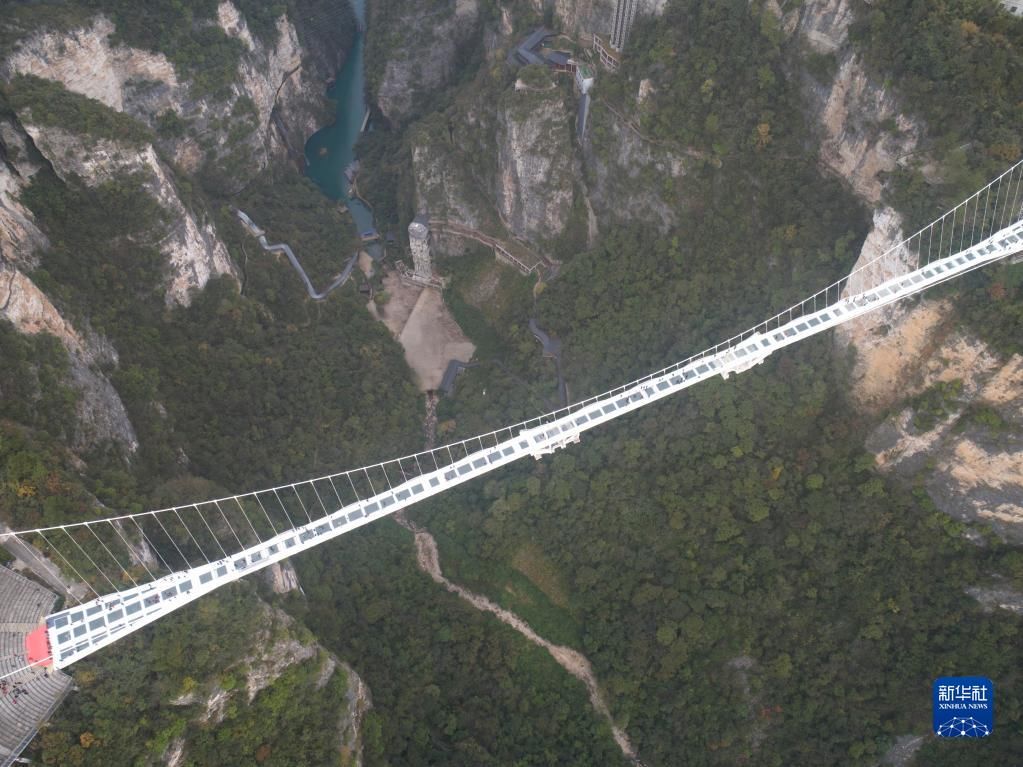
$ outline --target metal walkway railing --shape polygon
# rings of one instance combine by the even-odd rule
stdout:
[[[663,369],[573,405],[475,437],[373,465],[290,484],[177,507],[100,520],[13,532],[91,586],[96,598],[47,617],[54,666],[63,668],[224,584],[526,456],[538,458],[577,440],[586,431],[716,375],[727,376],[751,368],[779,349],[1023,250],[1023,166],[1021,162],[928,226],[831,285],[748,330]]]

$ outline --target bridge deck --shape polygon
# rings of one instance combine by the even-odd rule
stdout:
[[[397,462],[396,482],[387,481],[388,489],[351,503],[338,505],[330,513],[320,497],[324,516],[288,530],[224,558],[155,579],[150,582],[48,616],[47,623],[55,664],[60,669],[224,584],[345,533],[526,456],[540,457],[579,439],[581,433],[714,376],[725,376],[754,367],[775,351],[966,272],[1023,250],[1023,222],[1011,225],[980,243],[853,295],[842,297],[816,311],[807,310],[773,327],[760,326],[702,354],[614,390],[527,423],[516,433],[511,429],[478,440],[479,448],[470,452],[465,442],[465,456],[442,466],[437,463],[435,451],[411,456],[415,464]]]

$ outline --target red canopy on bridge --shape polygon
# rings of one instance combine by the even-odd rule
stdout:
[[[25,645],[27,662],[31,666],[40,666],[49,667],[53,664],[46,625],[44,623],[25,637]]]

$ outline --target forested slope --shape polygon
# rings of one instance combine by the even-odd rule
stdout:
[[[855,351],[823,338],[790,350],[736,379],[706,385],[601,430],[559,454],[454,492],[415,516],[437,536],[448,576],[515,610],[542,634],[586,653],[646,764],[731,764],[878,764],[898,736],[930,731],[930,683],[941,674],[987,673],[1000,680],[999,736],[968,748],[926,744],[914,763],[1010,763],[1021,747],[1020,617],[1008,611],[991,612],[964,592],[974,582],[1023,586],[1023,555],[982,526],[954,522],[930,500],[927,473],[906,479],[881,472],[864,445],[885,413],[863,413],[848,394]],[[850,271],[878,208],[894,206],[909,232],[1020,157],[1016,112],[1020,23],[986,2],[805,3],[800,6],[683,0],[667,4],[660,19],[639,17],[619,76],[599,71],[589,136],[578,149],[597,215],[598,245],[577,252],[538,297],[492,307],[457,277],[467,265],[455,258],[441,264],[455,275],[451,306],[468,307],[485,362],[462,375],[454,398],[440,405],[441,424],[461,437],[534,412],[549,378],[522,329],[530,315],[561,340],[570,393],[577,400],[656,368],[734,333]],[[1003,266],[947,287],[958,317],[948,322],[993,343],[1010,373],[1019,303],[1019,266]],[[486,130],[474,93],[504,87],[495,65],[444,107],[447,130],[485,146]],[[404,133],[418,188],[474,171],[474,164],[420,171],[415,158],[444,139],[437,116]],[[665,233],[597,205],[650,197],[673,212]],[[998,420],[1015,406],[977,403],[954,411],[960,433],[988,420],[1011,432],[1018,423]],[[819,155],[825,140],[850,156],[864,148],[869,161],[849,163],[857,179]],[[883,118],[861,112],[835,125],[831,111],[841,88],[859,109],[883,108]],[[445,209],[474,212],[487,201],[454,193],[448,185]],[[519,34],[541,20],[518,7],[504,21]],[[518,38],[509,34],[489,52],[496,63]],[[911,402],[918,412],[935,408],[936,393]],[[821,51],[803,37],[814,23],[817,37]],[[892,148],[912,144],[912,156],[896,157]],[[992,437],[1011,456],[1012,438]],[[624,153],[644,166],[615,165]]]
[[[300,248],[314,280],[331,276],[357,243],[349,223],[275,150],[266,152],[260,87],[272,81],[285,119],[298,131],[311,112],[323,115],[322,90],[353,31],[346,3],[298,2],[271,6],[245,4],[233,37],[219,22],[219,3],[154,3],[143,9],[122,3],[16,4],[2,21],[5,41],[0,103],[0,173],[3,177],[3,279],[0,390],[0,508],[3,522],[19,528],[78,521],[262,485],[391,452],[417,431],[420,408],[400,351],[351,291],[322,306],[311,303],[289,265],[268,257],[237,226],[231,208],[241,205]],[[77,688],[27,754],[48,764],[296,764],[354,763],[359,757],[357,676],[342,669],[305,628],[266,606],[259,581],[226,589],[74,669]],[[289,92],[275,75],[275,55],[305,63],[307,93]],[[79,79],[76,58],[82,45],[94,45],[92,77]],[[107,432],[86,420],[101,417],[105,398],[121,428]],[[131,66],[147,66],[164,81],[124,81]],[[181,274],[188,291],[167,290]],[[67,34],[60,51],[48,45]],[[300,37],[309,47],[288,49]]]
[[[512,136],[544,124],[559,140],[531,144],[537,164],[579,173],[555,186],[572,205],[551,241],[564,263],[556,281],[536,286],[477,252],[437,242],[450,306],[480,354],[438,410],[440,439],[468,435],[548,409],[558,390],[526,323],[531,316],[560,341],[571,399],[581,399],[714,343],[848,272],[886,204],[911,228],[1019,157],[1019,23],[982,0],[776,3],[672,0],[636,21],[621,74],[599,71],[588,137],[573,144],[571,85],[557,80],[549,98],[518,94],[505,55],[523,32],[544,22],[576,35],[579,19],[600,16],[584,3],[559,3],[546,18],[525,3],[371,3],[369,79],[384,120],[362,141],[363,188],[386,225],[399,227],[421,202],[537,231],[536,199],[499,210],[495,185],[510,177]],[[342,1],[152,3],[87,0],[62,4],[17,3],[1,25],[12,54],[1,67],[2,266],[8,287],[0,336],[0,508],[15,528],[132,511],[343,469],[421,447],[423,409],[399,349],[350,284],[320,304],[309,301],[289,266],[266,255],[238,225],[231,208],[244,208],[275,240],[292,244],[316,283],[330,278],[358,243],[349,223],[290,165],[288,145],[323,116],[322,87],[352,31]],[[1023,589],[1023,554],[981,526],[955,521],[934,505],[926,472],[895,478],[864,447],[888,412],[863,412],[849,393],[857,352],[820,337],[731,380],[711,382],[598,431],[556,456],[512,467],[412,512],[437,538],[446,575],[514,610],[545,637],[584,652],[645,765],[877,765],[898,736],[929,732],[930,684],[940,674],[987,674],[998,686],[996,736],[977,744],[926,743],[915,764],[1010,764],[1023,749],[1020,616],[985,609],[964,590],[993,583]],[[411,535],[388,521],[306,554],[296,563],[303,591],[275,597],[246,582],[207,599],[81,665],[77,691],[31,752],[49,764],[324,764],[358,757],[340,747],[335,711],[351,711],[351,675],[320,676],[329,663],[312,640],[353,665],[373,693],[362,731],[366,765],[617,764],[622,755],[580,685],[539,648],[445,592],[416,569]],[[1018,351],[1022,281],[1019,265],[989,270],[948,288],[956,323],[1006,356]],[[993,429],[1014,444],[1010,405],[966,404],[951,430]],[[249,699],[250,670],[280,641],[304,655]],[[920,431],[957,412],[948,382],[911,400]],[[824,114],[843,88],[884,109],[827,125]],[[77,78],[84,42],[109,57],[103,89]],[[123,407],[122,428],[104,431],[84,417],[112,395]],[[821,148],[869,147],[851,174]],[[854,22],[808,30],[826,16]],[[284,137],[270,127],[273,108],[285,122]],[[881,341],[898,323],[868,331]],[[290,80],[296,54],[305,80]],[[286,607],[296,624],[263,605]],[[63,66],[38,69],[48,55]]]

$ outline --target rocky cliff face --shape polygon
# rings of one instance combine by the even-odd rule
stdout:
[[[289,151],[300,153],[306,137],[322,123],[322,90],[340,62],[352,26],[350,9],[340,1],[341,13],[330,16],[345,33],[311,30],[309,18],[296,25],[285,15],[279,16],[269,42],[255,38],[236,6],[226,0],[218,5],[215,23],[243,45],[237,76],[225,93],[196,99],[191,84],[164,54],[114,43],[114,23],[101,14],[72,30],[38,29],[0,54],[0,79],[29,75],[49,80],[150,126],[157,137],[152,144],[134,144],[88,135],[78,123],[58,127],[33,117],[31,105],[0,119],[0,315],[24,333],[50,332],[59,338],[70,356],[72,383],[80,394],[79,423],[74,442],[77,449],[111,439],[133,452],[138,442],[124,407],[104,372],[118,363],[115,349],[86,328],[74,327],[29,277],[48,243],[19,197],[36,172],[47,163],[62,180],[94,187],[112,179],[134,176],[166,213],[167,228],[157,245],[166,258],[166,302],[185,305],[215,275],[234,274],[236,269],[210,217],[202,208],[183,202],[176,173],[197,172],[230,160],[244,172],[238,183]],[[173,136],[159,130],[162,116],[176,115],[188,129]]]
[[[493,175],[492,164],[481,160],[494,154],[494,144],[485,140],[487,134],[493,135],[495,118],[478,103],[467,109],[459,125],[450,125],[446,120],[430,120],[421,122],[411,131],[409,140],[412,150],[412,167],[415,184],[414,204],[417,212],[426,212],[431,219],[457,222],[474,229],[485,230],[498,224],[487,181]]]
[[[860,197],[872,204],[880,202],[882,186],[881,175],[892,170],[918,147],[922,131],[921,126],[901,111],[893,93],[869,77],[861,59],[848,44],[848,29],[854,17],[849,0],[813,0],[786,14],[782,24],[790,34],[799,34],[817,54],[834,57],[836,72],[830,83],[823,83],[804,75],[804,89],[821,132],[820,158],[823,165],[848,182]]]
[[[31,158],[27,137],[12,120],[0,120],[0,261],[28,268],[37,267],[37,252],[48,244],[46,238],[36,225],[31,214],[20,202],[20,193],[39,167]]]
[[[899,319],[886,339],[893,348],[887,359],[880,355],[867,353],[876,376],[903,382],[897,398],[920,397],[922,402],[900,405],[872,434],[867,444],[882,469],[913,479],[922,476],[929,495],[939,509],[963,521],[984,522],[1005,538],[1023,542],[1023,357],[1017,355],[1006,360],[993,353],[983,342],[955,326],[951,301],[926,301]],[[881,369],[886,361],[891,363],[889,371]]]
[[[413,148],[412,159],[416,183],[416,211],[427,212],[431,218],[461,223],[473,229],[482,230],[486,228],[486,221],[493,218],[486,209],[486,199],[476,185],[475,180],[458,165],[451,162],[451,158],[442,145],[420,143]],[[471,190],[476,190],[478,194],[471,194]]]
[[[40,167],[32,158],[27,136],[10,121],[0,122],[0,215],[0,317],[12,323],[17,330],[26,334],[50,333],[59,339],[68,353],[72,383],[79,395],[77,427],[74,434],[73,447],[79,449],[113,440],[131,453],[138,447],[136,435],[118,394],[102,371],[117,364],[117,353],[107,341],[93,333],[81,332],[65,319],[49,299],[26,274],[38,265],[38,251],[47,245],[47,240],[36,226],[32,214],[18,202],[20,192]]]
[[[896,408],[867,441],[881,469],[916,478],[922,475],[929,495],[939,508],[960,519],[986,522],[1005,537],[1023,540],[1023,375],[1021,358],[1002,359],[978,339],[955,327],[952,301],[925,298],[917,304],[902,303],[838,327],[835,339],[840,349],[852,346],[856,352],[851,395],[861,408],[873,412]],[[861,269],[900,242],[905,235],[900,214],[881,203],[885,175],[916,153],[924,131],[922,125],[902,112],[894,94],[869,78],[861,61],[848,44],[848,30],[853,14],[849,0],[812,0],[785,15],[783,25],[790,34],[800,34],[816,52],[836,57],[836,74],[829,85],[806,78],[806,91],[821,133],[821,164],[848,182],[860,197],[875,207],[874,224],[854,269]],[[916,257],[905,250],[891,253],[861,276],[893,276],[915,267]],[[907,398],[927,394],[945,398],[940,419],[920,418],[919,406],[906,405]],[[925,161],[917,154],[913,162]]]
[[[93,98],[154,127],[159,116],[169,111],[193,125],[188,136],[166,139],[168,153],[187,170],[196,170],[200,162],[213,160],[229,149],[225,132],[216,130],[215,122],[229,120],[240,99],[256,106],[255,129],[243,138],[251,160],[250,173],[263,168],[272,156],[287,153],[289,143],[300,152],[304,137],[316,130],[323,117],[321,94],[327,80],[333,75],[336,61],[323,55],[305,56],[295,25],[284,14],[277,19],[275,44],[264,43],[252,35],[244,18],[229,0],[218,5],[217,22],[227,35],[237,39],[245,46],[236,80],[231,84],[229,93],[195,99],[191,93],[192,85],[178,73],[165,55],[113,43],[114,24],[104,16],[96,16],[90,25],[66,32],[41,31],[21,41],[0,64],[0,76],[8,79],[16,74],[29,74],[62,83],[68,90]],[[211,146],[197,139],[213,135],[216,139]]]
[[[459,58],[468,57],[481,42],[480,6],[477,0],[444,0],[439,3],[428,3],[423,0],[404,0],[400,3],[384,5],[371,4],[369,11],[369,25],[372,30],[367,45],[367,77],[376,94],[376,100],[381,113],[394,124],[401,124],[423,109],[430,96],[436,91],[450,84],[458,71]],[[380,62],[381,71],[374,71],[373,62]]]
[[[120,397],[103,372],[117,364],[116,350],[104,339],[92,333],[79,333],[60,313],[45,294],[17,267],[0,261],[0,318],[10,321],[18,331],[29,334],[50,333],[59,339],[68,353],[71,375],[71,383],[79,394],[77,409],[78,421],[74,434],[72,447],[77,450],[109,441],[115,441],[130,453],[138,447],[136,435]]]
[[[536,91],[518,81],[512,90],[503,95],[498,113],[497,147],[498,174],[496,180],[495,197],[501,218],[517,237],[536,243],[553,239],[564,231],[573,205],[575,182],[579,172],[572,144],[572,115],[567,107],[565,93],[556,85]]]
[[[467,94],[448,114],[424,119],[410,131],[417,210],[429,212],[430,218],[451,221],[498,236],[510,235],[537,244],[551,241],[563,232],[572,212],[580,170],[573,143],[571,106],[566,100],[566,83],[548,83],[540,87],[530,87],[519,81],[502,88],[493,82]]]
[[[554,15],[565,31],[574,36],[581,37],[599,34],[606,36],[610,33],[613,18],[614,4],[613,0],[554,0],[553,7]],[[543,3],[533,3],[539,13],[543,13]]]
[[[592,106],[589,120],[588,135],[583,147],[590,201],[601,222],[642,222],[663,233],[678,224],[679,205],[676,200],[667,198],[663,191],[667,188],[680,188],[687,171],[688,158],[645,137],[634,124],[599,99]],[[650,178],[656,178],[661,183],[649,183]]]
[[[166,256],[169,274],[166,295],[167,304],[188,305],[194,292],[202,289],[212,277],[236,272],[225,246],[218,237],[213,223],[204,214],[186,208],[180,198],[170,171],[160,160],[152,144],[139,148],[109,140],[89,140],[59,128],[38,126],[26,121],[24,126],[36,146],[50,162],[54,170],[63,180],[78,179],[93,187],[107,181],[128,176],[135,176],[143,179],[143,187],[168,214],[169,227],[159,244],[161,252]]]

